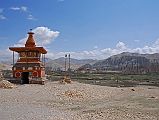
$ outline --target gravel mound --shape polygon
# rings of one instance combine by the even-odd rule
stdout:
[[[17,87],[15,85],[6,80],[2,80],[1,82],[0,80],[0,88],[13,89],[11,88]]]

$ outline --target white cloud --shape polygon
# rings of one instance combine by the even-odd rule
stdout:
[[[24,6],[20,6],[22,7],[10,7],[11,10],[16,11],[20,11],[21,13],[25,13],[27,15],[26,19],[31,20],[37,20],[31,13],[28,9],[28,7]]]
[[[120,50],[124,50],[127,49],[126,45],[124,44],[126,43],[124,43],[120,41],[119,41],[116,46],[116,48]]]
[[[31,14],[33,13],[28,10],[28,7],[25,6],[22,6],[18,7],[10,7],[10,10],[17,11],[19,11],[21,13],[25,13],[27,21],[28,20],[38,20]]]
[[[145,46],[140,48],[131,48],[127,47],[125,43],[121,42],[121,41],[117,43],[115,48],[110,48],[100,49],[96,49],[88,51],[73,52],[59,52],[55,53],[50,51],[48,52],[47,57],[49,57],[53,59],[61,57],[64,57],[65,54],[69,54],[70,53],[71,55],[71,57],[78,59],[105,59],[113,55],[119,54],[123,52],[128,52],[144,54],[148,54],[159,53],[159,38],[155,43],[149,46]]]
[[[12,7],[9,9],[17,11],[21,9],[18,7]]]
[[[59,32],[58,31],[54,31],[50,29],[47,27],[38,27],[32,30],[35,34],[34,37],[36,41],[36,45],[39,46],[44,46],[50,44],[55,38],[59,36]],[[13,46],[19,46],[17,47],[24,46],[27,39],[27,37],[24,38],[18,41],[19,42],[15,45]]]
[[[35,39],[37,39],[37,44],[40,45],[45,45],[50,44],[53,40],[59,36],[59,32],[58,31],[54,31],[46,27],[38,27],[33,30],[33,31],[35,34]]]
[[[25,6],[20,6],[22,7],[10,7],[11,10],[18,11],[27,12],[28,10],[29,9]]]
[[[25,12],[27,12],[27,9],[29,9],[25,6],[21,6],[21,10]]]
[[[157,39],[153,45],[153,47],[159,47],[159,39]]]
[[[27,18],[29,20],[36,20],[38,19],[34,18],[34,16],[30,14],[29,14]]]
[[[3,15],[0,15],[0,20],[5,20],[7,18]]]

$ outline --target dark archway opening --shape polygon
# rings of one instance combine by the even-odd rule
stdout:
[[[24,84],[29,84],[29,72],[22,72],[21,79],[21,83]]]

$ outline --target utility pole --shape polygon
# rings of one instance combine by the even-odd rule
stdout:
[[[66,64],[67,58],[67,54],[65,54],[65,74],[66,76],[66,71],[67,67]]]
[[[13,67],[14,65],[14,50],[13,52]]]
[[[70,76],[70,71],[71,73],[70,64],[70,54],[68,55],[69,59],[69,78]]]
[[[70,74],[70,54],[66,55],[68,54],[65,54],[65,59],[64,57],[65,61],[65,73],[64,80],[61,82],[64,83],[62,82],[67,83],[71,83]],[[69,67],[68,65],[69,69],[68,67],[69,71],[69,78],[67,75],[67,70],[68,72],[67,67],[67,63],[66,65],[67,61],[67,55],[69,58]]]
[[[69,59],[69,72],[70,70],[70,54],[68,55]]]

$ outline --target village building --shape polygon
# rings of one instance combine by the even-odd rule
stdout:
[[[16,81],[17,81],[23,84],[36,83],[44,84],[45,72],[45,54],[48,52],[42,47],[37,47],[35,41],[33,37],[34,33],[32,32],[28,32],[28,39],[26,40],[25,47],[9,47],[10,50],[13,51],[13,65],[12,69],[13,75],[13,82]],[[18,58],[16,62],[17,63],[14,63],[15,57],[15,52],[18,53]]]

